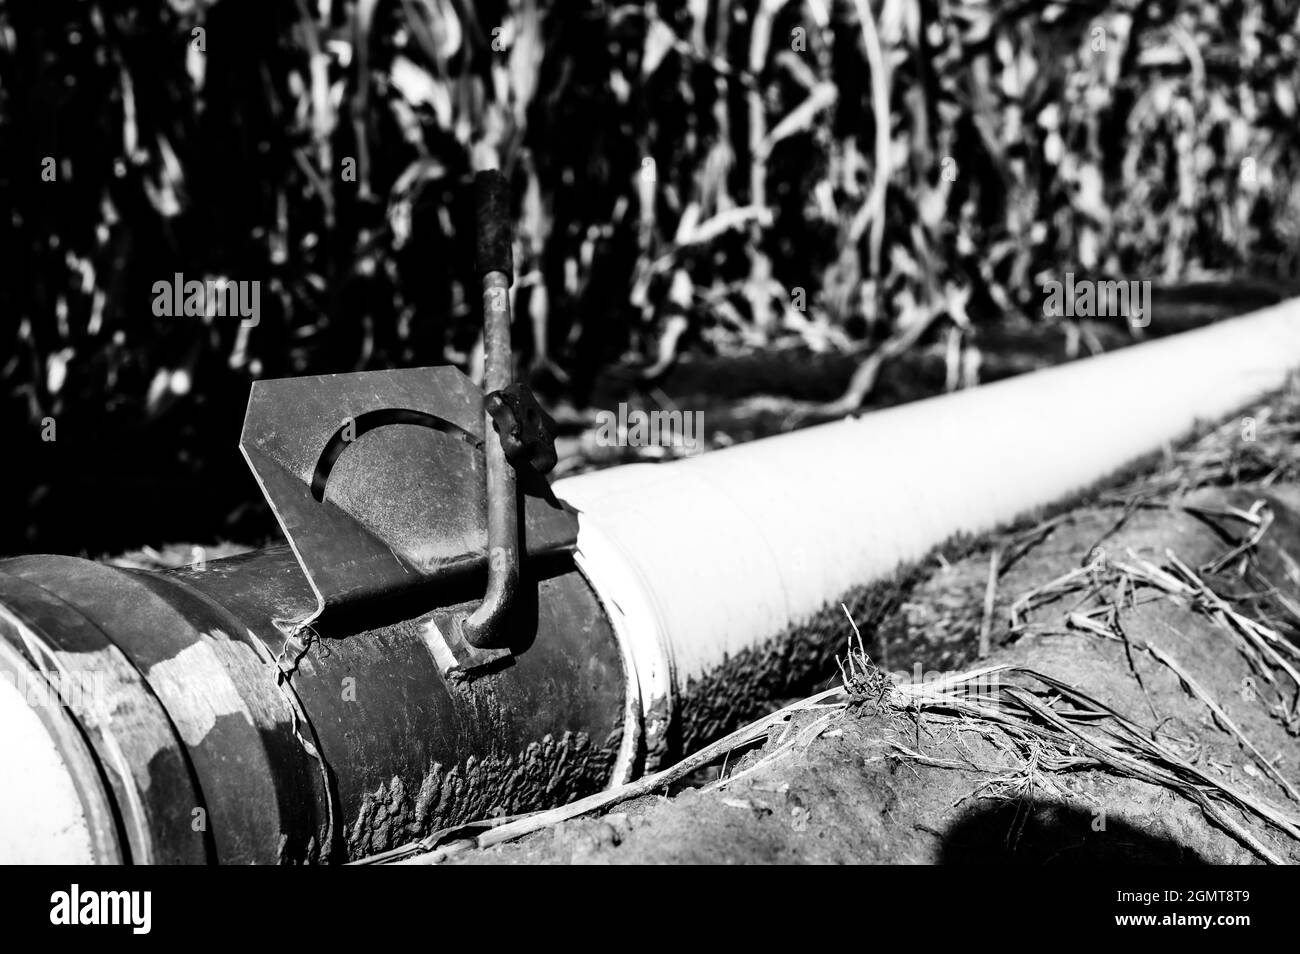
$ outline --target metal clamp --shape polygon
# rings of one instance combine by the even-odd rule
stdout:
[[[552,496],[543,475],[554,463],[553,423],[524,386],[512,383],[509,289],[512,271],[508,190],[504,177],[494,171],[478,176],[478,267],[484,288],[485,388],[476,388],[458,369],[447,367],[329,375],[254,383],[240,445],[316,596],[315,607],[293,607],[291,623],[329,628],[361,604],[423,598],[421,591],[448,593],[484,572],[487,582],[481,603],[434,611],[424,622],[426,639],[445,674],[471,673],[508,661],[524,558],[571,551],[577,534],[576,515]]]
[[[540,475],[548,474],[557,464],[555,445],[556,423],[537,401],[526,384],[516,383],[503,390],[490,392],[485,398],[485,409],[495,427],[508,461],[517,469],[527,468]]]

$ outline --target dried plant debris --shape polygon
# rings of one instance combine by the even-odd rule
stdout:
[[[1293,483],[1300,475],[1300,384],[1294,377],[1287,387],[1271,401],[1243,415],[1229,419],[1186,447],[1170,453],[1167,465],[1139,478],[1107,498],[1110,502],[1138,506],[1176,498],[1201,487],[1251,484],[1264,488],[1283,483]]]
[[[1285,862],[1227,810],[1233,809],[1256,818],[1300,842],[1300,815],[1195,765],[1151,727],[1141,725],[1078,688],[1046,674],[1017,666],[999,665],[975,670],[934,683],[893,686],[885,698],[889,705],[942,725],[948,724],[987,735],[997,733],[999,745],[1016,757],[983,787],[998,797],[1020,797],[1036,787],[1060,795],[1050,777],[1081,769],[1099,769],[1169,789],[1198,805],[1208,817],[1269,863]],[[897,755],[907,758],[910,753],[896,745]]]
[[[1104,551],[1095,551],[1094,560],[1024,594],[1010,607],[1012,636],[1049,633],[1065,627],[1124,642],[1128,649],[1151,650],[1149,643],[1136,646],[1129,641],[1120,622],[1123,610],[1154,599],[1171,599],[1210,619],[1236,646],[1249,663],[1253,672],[1279,694],[1270,711],[1293,734],[1300,734],[1300,649],[1277,629],[1247,615],[1213,589],[1172,551],[1166,551],[1164,564],[1159,566],[1129,550],[1122,559],[1109,558]],[[1066,600],[1060,625],[1049,623],[1027,623],[1024,618],[1035,609]],[[1249,553],[1239,545],[1228,552],[1245,558]],[[1257,545],[1263,534],[1252,534],[1251,538]],[[1259,525],[1267,529],[1268,522],[1259,517]],[[1223,564],[1222,557],[1211,565]]]
[[[971,796],[1015,801],[1044,793],[1065,798],[1071,772],[1096,770],[1162,787],[1195,804],[1215,824],[1267,862],[1282,863],[1286,860],[1254,834],[1245,819],[1253,819],[1300,843],[1300,813],[1295,806],[1284,807],[1196,763],[1177,737],[1134,721],[1079,688],[1036,670],[1007,664],[986,666],[926,683],[898,684],[874,666],[857,640],[841,660],[846,683],[785,708],[730,735],[671,768],[561,808],[508,819],[495,819],[445,832],[370,861],[404,860],[435,864],[469,849],[500,845],[581,816],[606,811],[619,804],[664,789],[675,778],[775,735],[775,745],[753,764],[707,787],[722,790],[809,745],[818,736],[832,733],[835,720],[859,709],[907,721],[917,728],[914,746],[892,738],[885,759],[939,768],[971,771],[988,776]],[[928,735],[947,733],[949,738],[974,733],[992,744],[1005,757],[999,764],[980,764],[967,758],[927,754],[919,738],[923,721]],[[796,728],[796,717],[814,715],[803,728]]]

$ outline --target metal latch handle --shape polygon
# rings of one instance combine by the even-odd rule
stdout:
[[[485,352],[484,391],[489,395],[510,389],[513,378],[509,289],[513,281],[512,238],[509,185],[504,175],[496,170],[479,172],[474,179],[477,224],[476,263],[482,284]],[[496,436],[492,415],[485,410],[485,442],[488,539],[488,582],[483,602],[463,621],[462,634],[470,645],[483,650],[501,645],[502,621],[507,617],[519,586],[520,566],[518,522],[519,509],[516,476],[500,436]]]

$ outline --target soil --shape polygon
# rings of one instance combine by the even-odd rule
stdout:
[[[1261,757],[1293,786],[1300,786],[1300,726],[1295,717],[1297,684],[1252,660],[1253,652],[1226,627],[1179,599],[1148,589],[1135,601],[1099,593],[1114,602],[1127,644],[1065,623],[1086,594],[1073,593],[1022,616],[1028,626],[1012,630],[1009,609],[1018,598],[1106,553],[1113,559],[1134,555],[1161,565],[1174,553],[1235,610],[1295,641],[1300,633],[1300,485],[1275,479],[1292,471],[1267,460],[1262,482],[1210,487],[1243,474],[1221,463],[1240,438],[1232,424],[1130,487],[1045,522],[1034,532],[1021,527],[937,557],[894,612],[864,635],[871,653],[896,682],[1004,662],[1040,671],[1085,691],[1141,725],[1196,768],[1296,817],[1300,804],[1273,779]],[[869,699],[825,719],[820,712],[800,714],[759,749],[733,755],[682,790],[622,804],[612,814],[568,821],[511,844],[453,854],[453,863],[956,863],[1073,864],[1096,862],[1210,864],[1259,863],[1265,856],[1300,863],[1300,841],[1248,811],[1222,803],[1225,815],[1259,843],[1225,830],[1180,791],[1093,766],[1055,773],[1030,763],[1005,734],[879,706]],[[1225,508],[1247,509],[1263,500],[1274,518],[1252,556],[1230,560],[1218,573],[1206,568],[1246,536],[1244,523],[1222,515]],[[995,595],[990,656],[976,662],[992,550],[997,547],[1001,569]],[[1210,696],[1258,753],[1254,755],[1172,668],[1142,649],[1146,643],[1160,651]],[[1272,452],[1290,454],[1291,417],[1256,411],[1276,432]],[[1219,462],[1196,474],[1187,462]]]

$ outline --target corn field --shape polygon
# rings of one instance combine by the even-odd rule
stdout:
[[[611,4],[579,0],[262,0],[121,0],[0,1],[0,195],[10,218],[0,237],[0,374],[6,421],[28,426],[53,417],[119,435],[206,427],[203,404],[241,404],[250,378],[452,362],[474,369],[479,346],[466,179],[477,168],[502,167],[516,187],[516,339],[534,384],[581,402],[602,366],[629,361],[652,379],[684,348],[725,352],[786,346],[859,352],[870,362],[947,335],[952,387],[975,382],[981,327],[1019,315],[1040,318],[1043,278],[1069,267],[1101,276],[1175,281],[1221,273],[1295,277],[1300,271],[1299,4],[1277,0],[1028,3],[1011,0],[700,0]],[[255,325],[217,316],[156,318],[151,287],[175,275],[261,282],[261,316]]]

